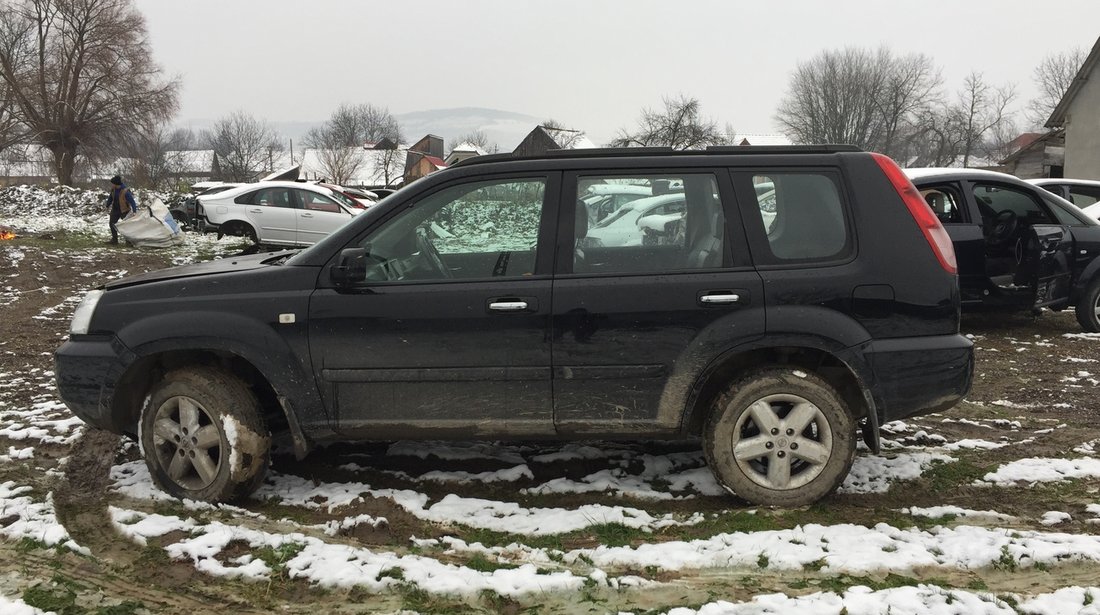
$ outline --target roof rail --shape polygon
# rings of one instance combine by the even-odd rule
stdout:
[[[864,150],[854,145],[838,144],[814,144],[810,145],[781,145],[759,146],[708,146],[705,151],[718,153],[729,154],[745,153],[749,154],[760,153],[829,153],[848,152],[859,152]]]
[[[675,150],[669,147],[588,148],[584,149],[549,150],[538,156],[517,156],[511,153],[491,154],[468,158],[452,164],[449,168],[504,161],[514,161],[556,158],[632,157],[659,154],[664,155],[685,156],[707,154],[740,154],[747,155],[777,153],[821,153],[858,152],[864,150],[852,145],[825,144],[823,145],[737,146],[709,146],[704,150]]]

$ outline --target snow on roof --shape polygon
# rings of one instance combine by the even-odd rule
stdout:
[[[452,153],[458,152],[465,153],[474,153],[477,155],[485,155],[487,152],[481,148],[468,142],[464,142],[452,148]]]
[[[389,166],[389,185],[399,185],[406,161],[407,149],[387,150],[368,149],[363,150],[362,163],[350,179],[345,183],[350,186],[378,186],[386,184],[386,167]],[[301,177],[307,179],[331,178],[322,162],[319,149],[305,149],[296,152],[296,158],[301,165]]]

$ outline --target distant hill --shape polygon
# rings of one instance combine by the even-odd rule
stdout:
[[[499,145],[502,151],[511,151],[537,124],[546,119],[525,114],[477,107],[463,107],[461,108],[437,109],[395,114],[407,140],[412,141],[430,133],[444,138],[448,150],[453,144],[453,140],[462,135],[478,130],[484,131],[489,140]]]
[[[500,146],[502,152],[511,151],[537,124],[546,119],[520,113],[477,107],[463,107],[461,108],[435,109],[395,114],[407,142],[411,143],[430,133],[444,138],[447,150],[454,144],[453,140],[460,136],[479,130],[483,131],[490,141]],[[324,119],[312,121],[268,121],[283,140],[292,139],[296,148],[300,146],[301,141],[310,128],[321,125]],[[184,128],[190,128],[197,133],[211,128],[216,121],[208,118],[180,120],[174,125]]]

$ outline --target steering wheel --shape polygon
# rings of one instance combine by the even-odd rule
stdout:
[[[422,257],[433,267],[437,270],[442,277],[449,279],[453,278],[451,270],[446,266],[437,250],[428,237],[426,228],[418,228],[416,232],[416,238],[417,248]]]
[[[1019,225],[1019,219],[1015,212],[1006,209],[998,213],[993,219],[991,223],[991,230],[988,237],[989,241],[996,244],[1004,244],[1013,236]]]

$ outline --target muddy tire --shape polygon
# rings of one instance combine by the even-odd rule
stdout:
[[[1100,275],[1095,275],[1076,303],[1075,308],[1075,314],[1079,323],[1085,332],[1100,332]]]
[[[853,462],[856,444],[855,420],[840,395],[820,377],[802,370],[777,367],[755,371],[736,382],[716,400],[709,417],[704,436],[704,450],[710,467],[721,485],[739,497],[759,505],[785,507],[806,506],[832,493],[845,479]]]
[[[142,412],[140,423],[140,439],[146,463],[155,482],[163,490],[177,497],[210,502],[226,502],[246,497],[262,483],[269,463],[270,435],[262,418],[260,405],[250,388],[238,378],[214,367],[196,366],[171,371],[154,387]]]

